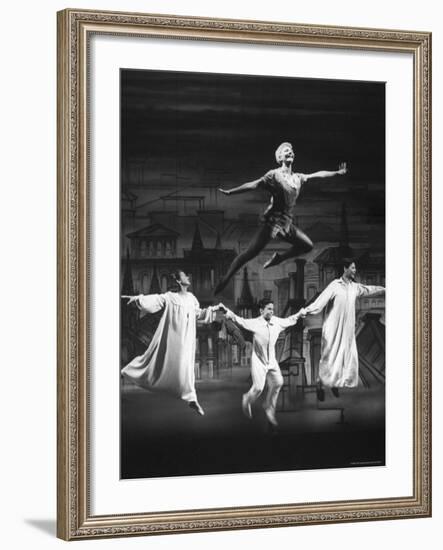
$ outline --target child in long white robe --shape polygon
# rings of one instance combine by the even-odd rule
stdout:
[[[145,389],[166,392],[187,402],[201,414],[205,414],[198,403],[195,387],[195,375],[194,371],[196,339],[196,321],[212,322],[214,318],[213,312],[218,308],[212,306],[206,309],[200,309],[199,302],[191,292],[184,294],[173,292],[167,292],[163,294],[141,295],[137,296],[134,301],[141,311],[147,313],[155,313],[163,309],[163,314],[151,342],[143,355],[136,357],[121,370],[123,375]]]
[[[358,371],[359,367],[355,331],[355,305],[357,298],[374,295],[385,291],[384,287],[378,286],[365,285],[340,278],[331,282],[312,304],[305,308],[305,314],[318,314],[326,308],[326,312],[322,328],[321,351],[319,366],[319,379],[324,386],[334,388],[346,387],[350,388],[358,386]]]

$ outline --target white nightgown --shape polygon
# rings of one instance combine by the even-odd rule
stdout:
[[[377,294],[385,291],[384,287],[378,286],[370,286],[352,282],[347,282],[341,278],[331,282],[312,304],[306,308],[307,314],[317,314],[327,307],[322,329],[321,354],[319,365],[319,378],[326,387],[354,387],[358,385],[358,354],[355,333],[355,303],[357,298]]]
[[[155,313],[163,309],[163,314],[152,340],[144,354],[135,358],[122,369],[122,374],[145,389],[165,392],[189,402],[196,401],[194,365],[195,365],[196,319],[212,322],[214,308],[200,309],[199,302],[192,293],[181,294],[172,292],[162,294],[142,295],[137,297],[136,303],[140,310],[147,313]]]

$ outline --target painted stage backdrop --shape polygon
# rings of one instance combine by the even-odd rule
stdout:
[[[342,260],[349,257],[355,260],[358,282],[385,286],[385,83],[260,76],[136,70],[121,70],[121,198],[120,203],[121,295],[163,295],[177,286],[171,275],[177,268],[189,275],[192,291],[202,308],[221,303],[244,319],[260,316],[259,300],[272,299],[277,317],[286,317],[313,303],[329,283],[343,274]],[[200,415],[182,400],[162,392],[148,391],[122,375],[120,384],[121,478],[135,478],[385,465],[385,294],[358,298],[355,307],[355,328],[359,367],[358,387],[341,389],[337,397],[326,387],[324,401],[319,401],[317,391],[324,313],[307,317],[278,335],[275,354],[284,380],[276,408],[277,427],[269,423],[259,398],[252,408],[252,420],[242,411],[242,396],[251,385],[252,336],[218,310],[208,322],[197,321],[193,370],[198,400],[205,413]],[[289,248],[284,240],[275,239],[238,271],[218,295],[214,291],[235,258],[249,247],[263,223],[263,214],[270,202],[270,192],[264,185],[242,194],[228,196],[219,191],[259,179],[276,167],[275,150],[283,142],[291,142],[294,151],[293,172],[307,174],[323,170],[335,171],[346,161],[347,173],[333,177],[311,179],[303,183],[292,215],[293,222],[312,240],[313,250],[264,270],[263,266],[273,255]],[[147,351],[164,311],[147,313],[121,299],[120,369]]]

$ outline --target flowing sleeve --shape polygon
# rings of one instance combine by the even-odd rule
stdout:
[[[306,313],[314,315],[320,313],[334,296],[335,292],[335,282],[333,281],[328,285],[313,303],[309,305],[306,309]]]
[[[226,315],[226,319],[227,319],[233,322],[240,327],[244,329],[252,332],[254,331],[255,319],[247,319],[237,316],[232,310],[228,309],[227,310]]]
[[[141,311],[145,313],[150,313],[152,314],[162,310],[166,303],[166,298],[164,294],[152,294],[150,295],[139,295],[135,301],[136,305]]]
[[[215,319],[216,315],[216,308],[213,306],[209,306],[206,308],[200,308],[200,304],[195,296],[194,297],[195,312],[197,321],[208,324],[212,323]]]
[[[295,314],[286,318],[282,318],[276,317],[273,318],[278,324],[281,328],[283,330],[287,328],[296,324],[299,318],[299,314]]]
[[[357,296],[360,297],[364,297],[371,296],[377,294],[381,294],[381,293],[385,292],[385,287],[379,286],[369,285],[365,285],[358,283],[357,286]]]
[[[253,332],[254,330],[255,319],[246,319],[233,314],[232,319],[237,325],[246,330]]]

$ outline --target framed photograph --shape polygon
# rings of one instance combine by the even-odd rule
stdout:
[[[426,32],[351,28],[68,9],[58,13],[58,536],[64,540],[422,517],[431,515],[431,367],[430,348],[431,34]]]

